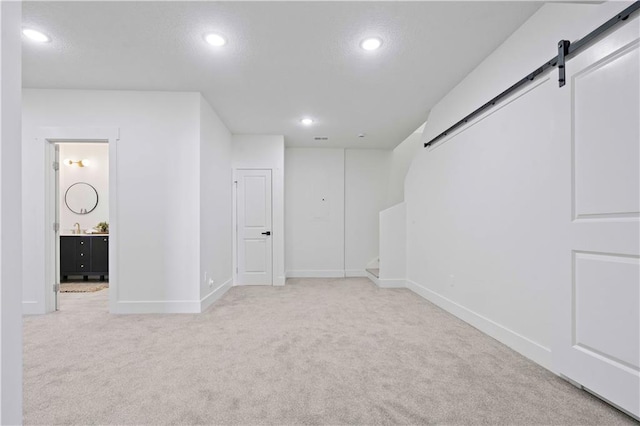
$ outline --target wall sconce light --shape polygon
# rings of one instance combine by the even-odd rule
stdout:
[[[65,165],[70,166],[76,165],[79,167],[86,167],[90,165],[90,161],[87,159],[83,159],[75,161],[70,159],[66,159],[62,161]]]

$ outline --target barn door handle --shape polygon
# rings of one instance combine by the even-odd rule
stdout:
[[[262,235],[267,235],[267,236],[271,235],[271,232],[269,231],[265,232],[263,232]]]

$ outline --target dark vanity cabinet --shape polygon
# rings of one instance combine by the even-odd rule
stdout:
[[[61,281],[67,280],[69,275],[82,275],[84,280],[88,280],[88,276],[99,276],[102,281],[109,272],[108,252],[109,238],[107,235],[101,235],[79,236],[60,236],[60,269]]]

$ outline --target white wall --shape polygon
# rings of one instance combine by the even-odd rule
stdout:
[[[286,268],[288,277],[325,277],[366,276],[365,269],[368,263],[377,258],[379,247],[379,212],[386,207],[388,182],[391,152],[387,150],[300,148],[287,148],[285,152],[286,174],[285,178],[286,254]]]
[[[379,253],[379,212],[387,207],[387,190],[389,182],[389,171],[392,154],[390,150],[349,149],[345,151],[345,258],[345,276],[367,276],[365,270],[367,264],[376,259]]]
[[[288,277],[344,277],[344,199],[345,154],[343,149],[287,148],[285,152],[285,208],[286,268]]]
[[[550,85],[542,85],[437,148],[423,153],[415,159],[407,179],[407,279],[431,292],[433,298],[443,298],[502,326],[503,339],[512,339],[511,346],[522,343],[527,355],[542,363],[549,364],[551,314],[550,310],[552,282],[544,265],[552,265],[555,252],[546,248],[553,229],[549,213],[550,176],[544,166],[551,153],[544,140],[551,132],[551,108],[544,109],[554,82],[549,81]]]
[[[77,143],[60,144],[59,192],[60,224],[61,234],[70,233],[74,227],[74,223],[79,223],[82,230],[90,230],[100,222],[109,222],[109,171],[108,144],[91,143],[89,144]],[[98,194],[98,203],[94,210],[86,214],[77,214],[71,211],[65,204],[65,192],[69,187],[78,182],[84,182],[93,186]],[[63,163],[64,158],[75,161],[86,159],[90,161],[89,165],[81,168],[76,165],[69,166]]]
[[[24,281],[23,302],[35,302],[35,312],[44,312],[45,277],[43,268],[33,265],[44,265],[44,236],[49,226],[44,219],[44,151],[44,142],[38,139],[41,126],[83,128],[92,126],[120,128],[120,138],[117,145],[116,174],[117,184],[117,216],[119,243],[117,249],[118,278],[115,301],[111,306],[112,312],[199,312],[201,308],[201,252],[200,240],[201,196],[200,156],[202,146],[206,146],[211,137],[205,129],[201,147],[200,132],[201,97],[198,93],[52,90],[25,89],[23,96],[23,179],[24,239],[29,242],[24,251]],[[218,281],[231,274],[211,264]],[[208,198],[201,206],[205,215],[211,206]],[[212,123],[211,135],[220,129],[221,123]],[[215,122],[215,118],[208,112],[203,120]],[[208,254],[213,251],[204,245]]]
[[[21,106],[20,92],[21,88],[21,2],[0,2],[0,237],[0,424],[22,424],[22,323],[20,297],[22,278],[21,192],[21,157],[20,142],[21,120],[20,112]]]
[[[200,186],[200,229],[198,235],[200,242],[200,296],[202,300],[201,310],[205,309],[221,296],[232,284],[232,205],[231,134],[215,112],[204,98],[200,95],[200,154],[199,158]]]
[[[557,69],[502,104],[487,116],[429,150],[422,149],[414,160],[406,179],[407,233],[407,280],[410,288],[549,369],[551,362],[552,299],[554,282],[551,270],[557,256],[558,222],[552,201],[559,195],[553,183],[558,171],[549,166],[554,150],[551,138],[554,122],[569,121],[570,117],[555,117],[551,106],[558,95]],[[546,4],[541,9],[432,109],[423,134],[423,141],[427,141],[556,54],[557,42],[562,38],[573,40],[581,37],[625,7],[625,3],[612,2],[599,5],[575,4]]]
[[[241,169],[272,169],[272,228],[274,285],[285,285],[285,226],[284,222],[285,206],[284,185],[285,175],[285,158],[284,137],[280,135],[233,135],[232,140],[233,153],[232,158],[232,166],[234,170]]]
[[[391,287],[404,287],[406,274],[406,207],[405,203],[400,203],[380,212],[380,243],[379,282],[384,285]]]
[[[391,163],[390,167],[386,208],[395,205],[404,201],[404,188],[406,175],[414,158],[421,150],[423,146],[422,139],[422,132],[417,132],[412,134],[401,143],[392,151],[391,158]]]

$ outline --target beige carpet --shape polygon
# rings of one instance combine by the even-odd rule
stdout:
[[[94,293],[61,295],[61,311],[54,314],[25,318],[24,420],[26,424],[509,424],[608,425],[633,423],[631,419],[552,374],[405,289],[378,289],[367,279],[290,279],[284,287],[234,287],[204,315],[148,315],[114,316],[107,314],[107,290]]]

